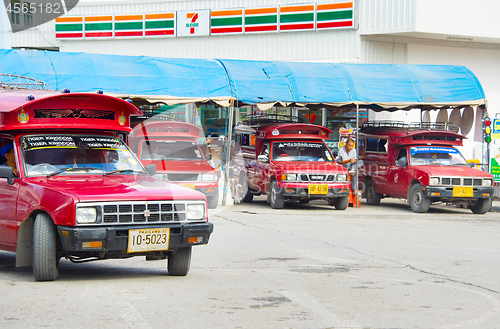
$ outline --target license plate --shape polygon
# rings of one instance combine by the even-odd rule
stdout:
[[[180,185],[193,189],[195,189],[195,185],[191,183],[187,183],[185,184],[180,184]]]
[[[169,242],[169,236],[170,228],[157,228],[153,229],[139,229],[129,230],[128,241],[128,246],[127,253],[139,252],[143,252],[161,250],[168,250]]]
[[[315,184],[317,185],[309,185],[308,188],[308,194],[328,194],[328,185],[321,185]]]
[[[473,197],[473,187],[462,187],[454,186],[453,189],[453,197]]]

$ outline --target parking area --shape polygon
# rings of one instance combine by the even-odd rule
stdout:
[[[0,288],[2,292],[0,326],[5,328],[48,327],[169,328],[184,328],[188,326],[211,328],[492,328],[500,326],[500,288],[498,255],[500,251],[500,216],[494,211],[481,216],[472,214],[470,210],[442,205],[433,207],[426,214],[414,214],[402,200],[383,200],[379,206],[369,206],[362,203],[361,207],[339,211],[321,201],[314,201],[308,204],[286,203],[284,209],[271,209],[263,197],[256,197],[253,203],[222,206],[210,211],[210,219],[216,227],[208,245],[193,250],[192,268],[186,277],[175,277],[167,275],[165,261],[145,261],[144,257],[79,264],[61,261],[59,281],[44,283],[34,282],[30,269],[15,269],[13,254],[0,252]]]

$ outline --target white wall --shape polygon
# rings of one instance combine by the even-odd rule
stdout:
[[[500,50],[463,48],[438,46],[420,45],[408,45],[408,64],[434,64],[457,65],[463,65],[472,71],[478,78],[484,90],[488,103],[488,110],[490,117],[494,118],[496,114],[500,115],[500,64]],[[465,147],[461,150],[467,158],[478,158],[482,149],[481,143],[473,142],[473,136],[474,132],[472,130],[464,144]],[[498,147],[500,141],[495,141],[496,145],[492,143],[492,146]]]
[[[9,23],[7,14],[5,10],[4,11],[4,6],[1,6],[0,9],[0,49],[5,49],[10,48],[9,45]]]
[[[416,3],[416,30],[420,32],[427,32],[458,35],[463,36],[478,36],[492,38],[500,38],[500,30],[498,27],[498,14],[500,11],[500,1],[496,0],[438,0],[418,0]]]

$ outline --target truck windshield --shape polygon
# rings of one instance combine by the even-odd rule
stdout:
[[[59,174],[70,175],[95,174],[104,174],[109,172],[118,171],[126,173],[145,173],[143,167],[132,153],[118,137],[108,136],[82,135],[33,135],[23,137],[20,142],[27,177],[38,176],[46,176]]]
[[[322,142],[273,142],[272,155],[274,161],[333,161],[333,157],[326,145]]]
[[[453,166],[457,165],[464,166],[468,166],[467,162],[461,153],[457,149],[450,147],[410,147],[410,165],[432,165]]]
[[[202,153],[198,145],[194,141],[178,140],[144,140],[141,145],[140,152],[140,160],[160,161],[164,160],[171,161],[202,161],[203,157]]]

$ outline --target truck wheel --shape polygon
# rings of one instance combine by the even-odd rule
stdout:
[[[33,232],[33,270],[36,281],[53,281],[57,279],[59,272],[59,257],[57,256],[56,237],[56,228],[52,220],[48,214],[44,213],[36,215]]]
[[[469,206],[469,207],[474,214],[484,214],[490,210],[491,204],[491,198],[486,198],[482,199],[478,199],[474,205]]]
[[[366,184],[366,200],[367,204],[372,205],[376,205],[380,204],[381,196],[381,194],[376,192],[375,186],[372,180],[368,180]]]
[[[411,188],[410,197],[410,204],[412,211],[419,213],[423,213],[427,212],[429,208],[431,203],[431,199],[427,197],[424,196],[423,190],[421,184],[417,183]]]
[[[178,248],[176,252],[168,257],[168,265],[167,269],[169,274],[173,276],[186,276],[188,273],[190,268],[190,264],[192,248],[191,246],[187,246],[189,247]]]
[[[218,192],[217,190],[217,194],[215,196],[207,197],[207,205],[209,209],[213,209],[217,208],[219,197]]]
[[[240,179],[241,184],[242,188],[242,201],[246,203],[248,203],[252,202],[253,198],[254,195],[251,192],[249,187],[248,186],[246,175],[243,175]]]
[[[278,183],[275,179],[272,183],[271,188],[270,204],[273,209],[282,209],[284,206],[284,197],[278,185]]]
[[[344,210],[347,208],[348,204],[348,196],[344,196],[346,197],[341,197],[337,198],[333,201],[333,205],[334,205],[336,210]]]

